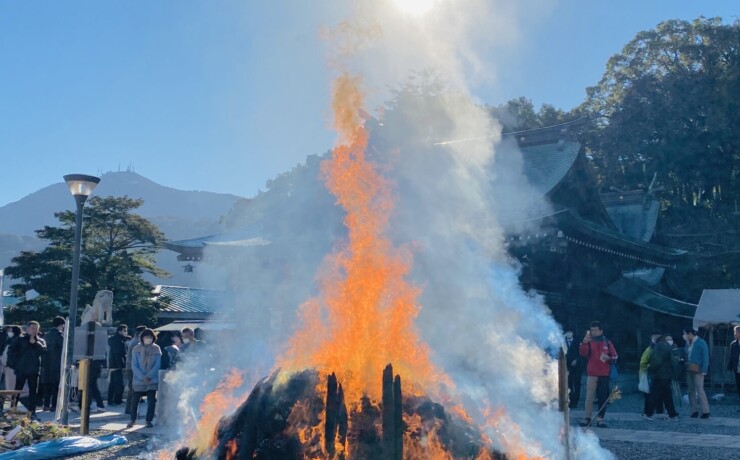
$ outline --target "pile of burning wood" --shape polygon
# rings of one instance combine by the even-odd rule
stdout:
[[[486,449],[480,432],[468,419],[448,411],[441,405],[424,396],[402,396],[400,375],[393,376],[392,366],[388,365],[383,374],[382,401],[372,401],[366,396],[353,406],[344,401],[344,393],[334,374],[323,376],[313,370],[307,370],[287,377],[276,373],[257,384],[247,399],[235,413],[221,420],[213,439],[210,452],[199,452],[185,446],[176,453],[176,459],[216,458],[221,459],[343,459],[350,458],[389,460],[439,458],[502,459],[504,456]]]
[[[17,449],[26,446],[70,435],[69,428],[50,422],[44,423],[30,420],[27,413],[11,408],[4,412],[0,416],[0,453]]]

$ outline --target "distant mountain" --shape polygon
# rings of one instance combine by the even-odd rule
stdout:
[[[185,191],[163,186],[132,171],[103,173],[99,186],[94,191],[95,196],[125,196],[144,199],[144,204],[136,211],[160,227],[167,239],[177,240],[222,232],[221,217],[228,213],[240,198],[236,195],[199,191]],[[9,265],[10,259],[23,250],[39,250],[44,246],[36,237],[34,231],[46,225],[54,225],[58,223],[53,214],[58,211],[74,209],[74,201],[63,181],[36,191],[17,201],[0,207],[0,268]],[[166,283],[190,285],[194,280],[195,276],[183,276],[182,263],[178,262],[174,253],[164,251],[157,256],[161,267],[173,273],[173,279],[168,279]]]
[[[160,185],[134,172],[110,172],[103,175],[93,195],[102,196],[122,196],[127,195],[132,198],[143,198],[144,204],[137,212],[158,224],[169,238],[178,239],[201,234],[201,228],[212,226],[218,222],[219,218],[228,212],[239,197],[234,195],[200,191],[184,191]],[[53,212],[68,209],[74,209],[74,202],[64,182],[60,182],[41,189],[15,202],[0,207],[0,234],[34,236],[34,231],[46,225],[52,225],[57,223]],[[198,230],[193,235],[193,229],[181,224],[186,223],[197,223]]]

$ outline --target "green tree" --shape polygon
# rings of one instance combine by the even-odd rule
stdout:
[[[608,62],[606,71],[600,82],[587,90],[587,99],[581,109],[597,120],[599,127],[587,141],[606,185],[630,187],[636,184],[648,184],[655,172],[665,187],[665,206],[673,208],[703,207],[724,218],[730,216],[740,195],[737,178],[740,173],[740,84],[740,23],[725,26],[719,18],[699,18],[692,22],[677,20],[663,21],[655,29],[641,32]]]
[[[697,300],[702,288],[738,286],[740,282],[740,269],[734,261],[740,248],[739,228],[740,222],[740,127],[740,22],[724,24],[721,18],[700,18],[693,21],[671,20],[660,23],[655,29],[638,33],[620,52],[609,60],[604,75],[597,85],[587,89],[587,99],[579,109],[595,121],[597,129],[585,134],[584,141],[604,187],[615,186],[621,189],[647,188],[655,173],[662,188],[662,212],[657,237],[663,243],[692,252],[692,266],[670,272],[668,283],[686,299]],[[700,280],[697,271],[707,275]]]
[[[575,111],[567,112],[552,105],[548,104],[543,104],[537,111],[531,100],[524,97],[520,97],[511,100],[500,106],[487,106],[493,117],[499,120],[502,124],[504,133],[525,130],[535,129],[560,124],[580,117],[579,112]]]
[[[164,236],[156,226],[144,218],[133,212],[143,204],[143,200],[124,197],[92,197],[84,208],[78,308],[78,318],[86,304],[91,304],[98,290],[107,289],[114,292],[114,315],[116,321],[131,324],[155,324],[157,305],[152,299],[152,285],[142,277],[145,273],[164,278],[168,274],[155,265],[154,255],[163,242]],[[56,314],[67,313],[70,293],[72,253],[74,234],[75,214],[72,210],[54,213],[60,226],[48,226],[36,231],[37,236],[49,244],[40,252],[24,251],[12,260],[12,264],[6,271],[7,275],[20,282],[11,286],[18,294],[32,288],[41,294],[37,299],[20,303],[8,313],[8,321],[23,322],[33,319],[47,321]]]

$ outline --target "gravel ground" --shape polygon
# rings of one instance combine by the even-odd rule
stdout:
[[[737,449],[711,448],[689,446],[673,447],[668,445],[642,442],[629,442],[609,440],[601,440],[602,446],[611,451],[617,459],[640,459],[647,458],[654,460],[678,458],[678,448],[682,458],[704,458],[716,460],[735,459],[740,458]],[[736,426],[723,426],[712,424],[712,420],[692,419],[688,417],[690,410],[687,406],[677,408],[682,419],[675,422],[657,419],[653,421],[641,420],[633,421],[610,419],[608,411],[606,419],[609,429],[621,429],[645,431],[670,431],[675,432],[717,434],[740,436],[740,432]],[[168,447],[166,442],[159,437],[132,432],[125,434],[129,442],[127,444],[96,452],[69,457],[70,459],[89,460],[142,459],[159,460],[159,452],[166,452],[162,458],[172,459],[178,446],[174,444]],[[713,417],[740,418],[740,401],[737,394],[729,393],[723,401],[710,401],[710,411]],[[609,412],[641,414],[643,407],[643,394],[630,394],[624,396],[609,407]],[[112,433],[99,431],[91,433],[94,437]],[[574,417],[572,421],[575,426],[581,419]],[[584,406],[581,400],[580,410]],[[707,395],[715,394],[710,391]]]
[[[737,427],[711,424],[711,420],[697,419],[690,419],[690,407],[687,405],[677,408],[680,419],[676,421],[668,421],[657,415],[652,421],[641,419],[635,421],[619,420],[609,417],[610,412],[641,414],[643,410],[643,396],[639,394],[625,395],[619,400],[609,406],[605,420],[609,428],[621,429],[655,431],[671,431],[697,433],[732,435],[740,435]],[[712,417],[735,418],[740,417],[740,401],[736,395],[727,396],[723,401],[710,401],[710,412]],[[576,412],[571,420],[572,424],[576,425],[582,420],[581,416],[582,412]],[[582,405],[578,408],[582,410]]]
[[[644,459],[657,460],[674,460],[678,458],[691,459],[733,460],[737,459],[739,455],[737,449],[706,448],[687,446],[683,446],[676,448],[670,446],[664,445],[644,443],[630,443],[618,441],[602,441],[601,445],[613,453],[617,459],[632,460]]]
[[[723,400],[719,401],[715,401],[710,398],[714,395],[719,392],[708,389],[706,390],[709,400],[710,412],[713,416],[722,417],[737,418],[740,414],[740,399],[736,391],[727,391]],[[641,414],[643,410],[644,398],[642,393],[624,395],[621,399],[610,405],[609,411],[620,412],[629,412]],[[687,403],[682,406],[676,408],[680,416],[684,416],[688,417],[690,414],[690,407]],[[583,410],[583,401],[585,397],[585,392],[581,399],[579,408]],[[681,391],[686,395],[686,389],[684,386]]]
[[[677,408],[680,418],[675,422],[657,418],[653,421],[643,420],[630,421],[613,419],[609,417],[609,412],[641,414],[643,409],[643,394],[633,394],[625,395],[609,407],[606,417],[608,427],[604,430],[615,429],[621,429],[645,431],[666,431],[696,434],[715,434],[740,436],[740,431],[737,426],[723,426],[712,424],[712,417],[721,417],[737,419],[740,417],[740,400],[736,393],[728,393],[723,401],[709,400],[711,417],[707,420],[690,418],[690,407],[686,405]],[[601,445],[612,452],[619,459],[639,459],[648,458],[652,460],[663,459],[688,458],[703,458],[716,460],[733,459],[740,458],[737,449],[709,447],[689,446],[674,447],[664,444],[641,442],[628,442],[612,440],[602,440]],[[579,422],[580,418],[573,418],[574,426]],[[707,396],[711,397],[715,392],[709,391]]]

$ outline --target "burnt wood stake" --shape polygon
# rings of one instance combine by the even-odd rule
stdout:
[[[327,377],[327,389],[325,411],[325,449],[331,458],[333,458],[335,453],[335,441],[337,430],[337,424],[339,412],[337,379],[334,372]]]
[[[403,425],[403,417],[401,385],[401,380],[399,375],[396,374],[393,387],[394,393],[394,431],[393,436],[395,444],[395,455],[394,460],[402,460],[403,456],[403,434],[404,430]]]
[[[348,431],[348,413],[344,399],[344,392],[341,384],[339,384],[338,389],[337,396],[338,410],[337,419],[339,442],[341,445],[346,447],[346,443]],[[340,460],[344,460],[344,455],[343,453],[337,458]]]
[[[383,453],[385,459],[396,460],[395,450],[396,446],[394,438],[395,428],[395,418],[394,414],[395,410],[394,398],[393,375],[392,365],[388,364],[384,370],[382,380],[382,419]]]

